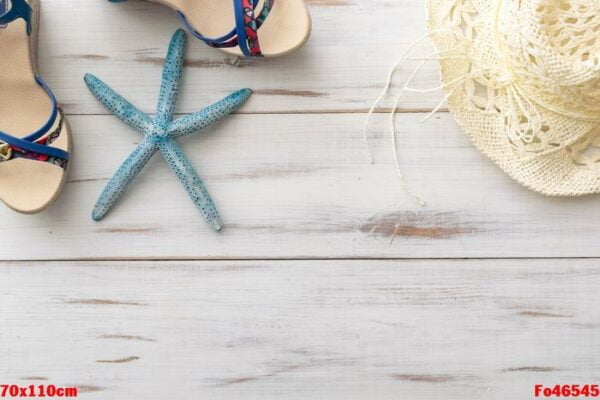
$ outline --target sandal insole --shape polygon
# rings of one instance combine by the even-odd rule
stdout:
[[[45,124],[52,113],[52,103],[47,93],[35,81],[35,69],[30,50],[30,38],[26,33],[26,23],[20,18],[5,26],[0,26],[0,99],[0,131],[16,137],[24,137],[36,131]],[[65,172],[62,168],[48,163],[24,159],[13,159],[9,161],[0,163],[0,199],[15,210],[26,213],[34,213],[44,208],[56,197],[62,186]],[[69,151],[69,137],[67,124],[65,124],[60,136],[51,146]],[[58,128],[59,117],[50,132]],[[32,6],[37,6],[33,0]],[[36,31],[31,36],[35,38]]]
[[[294,51],[303,45],[309,37],[311,30],[311,19],[307,8],[303,0],[277,0],[268,18],[258,32],[262,53],[266,56],[279,56]],[[231,31],[235,26],[235,14],[232,0],[154,0],[157,2],[165,4],[183,13],[193,28],[203,35],[209,37],[219,37]],[[222,49],[230,54],[242,55],[239,47]],[[260,2],[257,8],[257,15],[262,9],[263,1]]]

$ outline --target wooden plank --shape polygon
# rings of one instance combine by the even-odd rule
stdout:
[[[400,160],[409,186],[430,202],[424,209],[400,188],[392,160],[386,117],[375,118],[372,133],[376,165],[369,165],[361,137],[362,115],[237,115],[199,137],[184,139],[181,144],[206,183],[222,213],[226,226],[221,235],[210,231],[172,173],[158,156],[151,162],[113,212],[101,224],[92,222],[90,215],[94,202],[109,178],[139,140],[139,135],[110,116],[71,117],[75,139],[75,157],[70,181],[57,204],[39,216],[21,216],[4,207],[0,208],[0,260],[116,258],[319,258],[390,257],[394,258],[499,257],[600,257],[600,249],[593,244],[600,233],[600,205],[594,197],[575,199],[548,199],[520,187],[474,149],[449,115],[440,115],[422,126],[420,113],[399,115]]]
[[[596,260],[572,260],[454,261],[328,261],[261,262],[13,263],[0,265],[0,373],[3,383],[73,385],[80,387],[85,398],[120,399],[212,398],[279,399],[325,398],[330,399],[504,399],[533,398],[533,384],[598,383],[598,358],[600,261]]]
[[[238,88],[251,87],[257,94],[243,111],[255,113],[276,112],[290,113],[305,112],[362,112],[368,109],[383,85],[389,66],[408,44],[425,33],[425,16],[423,0],[382,0],[366,2],[354,0],[332,1],[308,0],[314,19],[314,32],[311,40],[303,50],[291,56],[273,60],[240,60],[208,47],[197,40],[190,40],[185,81],[179,108],[181,112],[195,111],[210,101]],[[162,64],[169,38],[182,25],[171,10],[148,2],[134,1],[118,4],[97,0],[54,0],[43,3],[43,17],[40,41],[40,70],[69,114],[106,114],[105,110],[92,98],[82,81],[85,72],[95,73],[148,112],[154,112]],[[402,107],[409,110],[431,108],[442,99],[442,95],[420,96],[408,96]],[[421,76],[419,84],[435,86],[439,84],[436,65],[432,64]],[[398,81],[407,78],[415,62],[399,70]],[[431,49],[426,46],[414,55],[427,54]]]

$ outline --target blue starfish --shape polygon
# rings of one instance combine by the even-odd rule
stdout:
[[[126,123],[144,134],[144,139],[124,162],[110,180],[97,202],[92,214],[93,220],[100,221],[115,204],[124,192],[129,184],[144,167],[154,154],[160,150],[167,163],[182,183],[196,206],[213,229],[217,231],[222,229],[221,218],[205,186],[175,140],[177,138],[193,134],[221,120],[243,105],[252,94],[251,89],[242,89],[199,112],[191,114],[173,121],[174,110],[182,76],[186,35],[183,30],[178,30],[172,38],[164,67],[156,116],[154,120],[142,112],[96,77],[86,73],[85,81],[91,91],[113,114]]]

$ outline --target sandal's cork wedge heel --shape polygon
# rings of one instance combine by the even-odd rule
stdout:
[[[195,36],[204,41],[209,45],[220,49],[230,54],[249,57],[275,57],[288,54],[302,47],[309,38],[312,28],[311,16],[303,0],[147,0],[164,5],[177,11],[184,24]],[[114,2],[121,2],[127,0],[108,0]]]
[[[39,0],[0,0],[0,74],[0,199],[8,206],[16,211],[27,214],[37,213],[48,207],[58,196],[66,180],[71,144],[70,129],[50,90],[37,74],[36,58],[40,8]]]

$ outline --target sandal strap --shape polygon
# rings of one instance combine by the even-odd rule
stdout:
[[[24,20],[27,24],[27,32],[29,36],[32,31],[32,9],[29,5],[25,0],[11,0],[11,7],[8,11],[6,8],[8,0],[0,0],[0,25],[6,25],[20,18]]]
[[[191,25],[187,18],[182,12],[178,11],[177,13],[186,28],[197,38],[202,40],[209,45],[213,47],[233,47],[237,46],[236,29],[235,27],[229,32],[221,37],[213,38],[208,37],[203,35],[194,29]],[[257,7],[259,0],[253,0],[253,6],[254,10]],[[236,41],[236,43],[229,46],[224,45],[227,43],[232,43],[232,39]]]
[[[210,38],[203,35],[196,31],[191,25],[183,13],[177,12],[183,22],[184,26],[196,37],[202,40],[212,47],[221,48],[227,48],[239,46],[243,54],[248,57],[262,57],[258,35],[258,31],[268,17],[276,0],[265,0],[263,7],[260,13],[256,15],[255,11],[258,6],[259,0],[233,0],[235,13],[236,25],[230,32],[223,36],[218,38]]]
[[[55,97],[49,88],[40,77],[36,77],[36,81],[48,94],[52,102],[53,111],[47,122],[37,131],[23,138],[16,137],[0,131],[0,162],[4,162],[16,158],[25,158],[39,161],[48,162],[64,167],[69,159],[69,153],[61,149],[49,146],[61,135],[64,122],[64,117],[62,112],[58,106]],[[55,123],[58,117],[60,117],[58,128],[51,132],[49,131]]]
[[[55,155],[51,155],[24,149],[13,145],[6,144],[4,148],[0,140],[0,163],[20,158],[47,163],[66,169],[68,162],[68,153],[65,152],[67,158],[60,157]],[[44,150],[60,137],[64,124],[64,116],[61,109],[60,114],[59,126],[47,136],[39,140],[35,143],[37,146],[41,146],[40,149]]]

